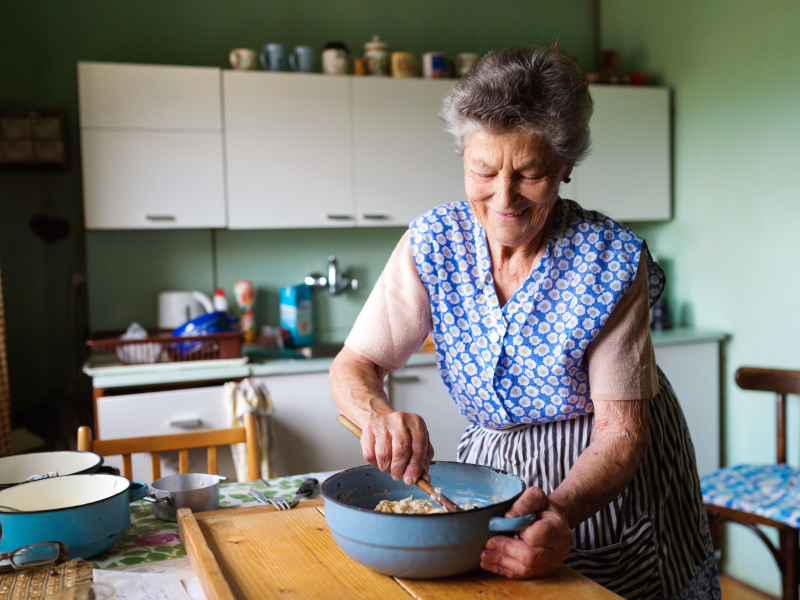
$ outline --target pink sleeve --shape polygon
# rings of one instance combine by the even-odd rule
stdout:
[[[398,243],[345,342],[347,346],[381,367],[391,370],[402,368],[411,356],[417,351],[432,328],[430,301],[427,291],[420,279],[412,256],[408,231]]]

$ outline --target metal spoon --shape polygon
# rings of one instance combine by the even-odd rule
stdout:
[[[428,482],[421,477],[415,484],[427,494],[430,498],[443,507],[448,512],[462,512],[463,510],[437,490]],[[362,435],[362,430],[342,414],[337,417],[338,422],[341,424],[360,440]]]
[[[25,511],[11,507],[0,505],[0,510],[2,510],[10,512],[25,512]]]

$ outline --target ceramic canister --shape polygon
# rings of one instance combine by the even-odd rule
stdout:
[[[367,67],[369,75],[374,76],[385,76],[389,74],[389,60],[388,43],[382,41],[376,34],[370,42],[365,43],[365,57],[367,60]]]

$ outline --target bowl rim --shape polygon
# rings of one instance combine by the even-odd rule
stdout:
[[[11,455],[0,457],[0,469],[4,467],[3,463],[11,463],[15,460],[21,460],[20,457],[30,457],[34,456],[43,458],[48,457],[54,458],[54,455],[80,454],[85,455],[94,455],[97,459],[95,464],[82,470],[69,473],[59,473],[57,477],[63,477],[84,474],[90,474],[91,469],[95,469],[101,467],[104,462],[104,457],[96,453],[88,451],[66,450],[57,450],[53,451],[46,451],[23,454]],[[7,481],[2,481],[2,475],[0,475],[0,491],[4,488],[23,484],[24,483],[32,483],[24,480],[15,482]]]
[[[446,464],[467,465],[490,470],[516,479],[522,484],[522,490],[510,498],[501,502],[491,504],[477,508],[459,512],[427,513],[423,514],[403,513],[386,513],[351,505],[336,499],[327,493],[327,486],[331,480],[344,474],[366,468],[378,468],[371,465],[363,465],[340,471],[329,477],[320,486],[321,492],[326,502],[330,501],[348,509],[389,517],[418,518],[452,517],[467,514],[474,514],[491,509],[504,502],[515,502],[528,487],[524,480],[514,474],[498,468],[470,463],[462,463],[454,461],[432,461],[431,464]]]
[[[16,512],[4,511],[0,511],[0,518],[48,513],[77,509],[107,501],[124,493],[129,493],[131,487],[134,483],[138,483],[121,476],[103,473],[89,473],[64,476],[69,478],[92,477],[110,477],[122,479],[128,483],[127,487],[117,493],[89,502],[81,504],[50,509]],[[60,477],[53,477],[20,484],[22,486],[26,486],[35,485],[41,482],[46,482],[60,479]],[[0,490],[0,495],[4,490]]]

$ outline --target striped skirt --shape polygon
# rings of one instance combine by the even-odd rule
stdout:
[[[572,549],[564,563],[597,582],[628,599],[682,597],[718,597],[719,586],[697,472],[693,447],[681,408],[666,377],[659,370],[660,392],[649,404],[651,443],[634,478],[616,499],[572,531]],[[561,483],[578,457],[591,443],[594,416],[590,414],[573,419],[503,432],[471,426],[462,437],[458,450],[458,461],[495,467],[518,475],[530,486],[540,488],[549,495]]]

